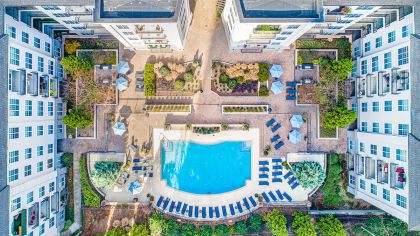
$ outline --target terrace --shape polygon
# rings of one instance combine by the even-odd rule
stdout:
[[[371,157],[366,157],[365,160],[365,169],[366,169],[365,173],[365,177],[368,179],[374,179],[376,178],[375,169],[376,171],[376,166],[375,162],[377,162]]]
[[[378,183],[387,184],[389,183],[389,172],[390,168],[389,167],[389,163],[387,163],[381,160],[378,160],[377,163],[377,181]]]

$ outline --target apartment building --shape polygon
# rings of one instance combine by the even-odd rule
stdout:
[[[59,231],[64,225],[66,195],[65,177],[66,169],[61,166],[60,155],[57,151],[57,140],[64,137],[63,124],[61,119],[63,114],[63,102],[60,96],[60,84],[63,74],[59,61],[61,54],[61,42],[54,39],[47,34],[8,14],[4,14],[4,32],[8,40],[4,44],[7,54],[7,64],[3,68],[7,70],[8,77],[4,81],[6,85],[8,113],[6,117],[7,133],[6,168],[9,204],[7,216],[8,226],[4,235],[57,235]]]
[[[410,186],[409,175],[410,168],[408,164],[409,158],[409,151],[408,137],[411,132],[411,100],[412,72],[410,68],[410,53],[412,53],[410,42],[411,36],[414,32],[414,14],[398,7],[393,10],[389,8],[386,12],[392,12],[394,21],[375,24],[376,20],[372,17],[369,22],[360,28],[359,37],[353,41],[353,56],[354,66],[352,74],[352,88],[354,88],[351,99],[351,108],[358,113],[357,126],[348,131],[348,154],[349,182],[348,191],[357,197],[364,200],[394,216],[408,222],[411,217],[409,195],[415,189]],[[380,19],[384,20],[389,18],[380,13]]]

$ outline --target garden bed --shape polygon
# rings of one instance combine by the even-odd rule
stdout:
[[[298,95],[297,98],[297,104],[305,104],[310,105],[317,104],[316,93],[316,85],[310,84],[306,85],[305,83],[305,85],[301,85],[297,86]]]
[[[191,105],[146,105],[146,108],[147,112],[152,113],[175,113],[190,114],[191,112]]]
[[[297,64],[318,64],[318,59],[322,57],[328,58],[331,60],[335,60],[337,57],[337,50],[335,49],[297,49],[296,52],[296,56]]]
[[[82,193],[82,203],[84,206],[99,207],[101,203],[101,197],[94,188],[91,183],[89,178],[88,169],[87,171],[86,157],[81,157],[79,162],[80,166],[80,177]]]
[[[116,65],[117,63],[118,54],[118,50],[112,49],[77,49],[76,54],[79,58],[84,59],[90,61],[92,65],[98,65],[105,64]]]
[[[222,105],[222,114],[268,114],[269,112],[269,106],[267,105]]]
[[[296,40],[296,48],[299,49],[337,49],[338,51],[338,57],[339,59],[344,58],[351,58],[351,44],[348,38],[335,38],[331,40],[321,39],[300,39]]]
[[[338,138],[338,128],[326,128],[320,125],[319,128],[319,137],[317,138],[322,139],[332,138],[334,139]]]
[[[205,126],[207,127],[194,126],[192,130],[193,130],[194,133],[201,134],[205,135],[212,134],[220,132],[221,129],[220,126],[209,127]]]
[[[63,165],[67,168],[66,177],[67,198],[67,202],[65,208],[65,225],[62,231],[65,231],[70,228],[70,227],[74,222],[74,208],[73,177],[73,154],[71,153],[64,153],[62,157],[61,156]]]

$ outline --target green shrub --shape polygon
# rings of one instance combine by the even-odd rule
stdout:
[[[310,161],[302,161],[304,162],[299,162],[293,165],[292,168],[293,172],[298,180],[299,183],[303,188],[308,189],[313,188],[319,185],[323,182],[325,178],[325,174],[323,169],[319,163],[318,162]]]
[[[245,80],[243,76],[239,76],[237,79],[237,83],[240,84],[242,84]]]
[[[294,232],[296,236],[316,236],[317,234],[314,225],[311,220],[311,217],[301,212],[295,212],[293,215],[293,221],[292,225],[293,231]]]
[[[269,96],[269,90],[267,86],[263,85],[261,85],[259,89],[259,96]]]
[[[267,145],[264,149],[264,155],[267,156],[268,156],[271,151],[272,150],[270,145]]]
[[[216,225],[214,233],[215,236],[228,236],[229,234],[229,229],[226,225],[220,224],[221,225]]]
[[[165,77],[169,75],[170,71],[170,70],[167,66],[163,66],[159,69],[159,74],[160,72],[161,76]]]
[[[219,78],[219,82],[222,83],[227,83],[229,79],[229,77],[224,73],[220,75]]]
[[[155,79],[154,68],[153,64],[147,64],[145,65],[144,74],[144,82],[145,96],[154,96],[156,95],[155,86]]]
[[[285,216],[284,216],[276,209],[269,213],[265,215],[264,215],[263,219],[266,223],[266,225],[271,231],[274,236],[287,236],[288,234],[287,228],[286,223],[287,225],[287,220]]]
[[[166,222],[166,226],[164,231],[164,235],[167,236],[178,236],[179,234],[179,226],[177,222],[173,219],[171,219]]]
[[[262,230],[263,226],[263,222],[261,216],[258,214],[252,214],[249,219],[248,222],[249,226],[249,230],[252,232],[258,232]]]
[[[195,225],[188,223],[184,223],[186,224],[182,224],[181,231],[181,236],[195,236],[196,230],[197,232]]]
[[[194,80],[194,76],[192,72],[190,71],[186,72],[185,72],[183,76],[183,77],[185,81],[185,82],[189,83],[187,82],[193,82]]]
[[[106,232],[105,236],[124,236],[128,235],[126,231],[122,228],[118,227],[114,228],[113,228],[107,232]]]
[[[268,81],[269,77],[270,77],[270,73],[269,71],[270,67],[269,64],[261,63],[263,64],[259,64],[259,68],[258,77],[260,82],[264,82]]]
[[[346,233],[340,221],[332,215],[327,215],[319,220],[316,225],[320,232],[320,236],[346,236]]]
[[[62,157],[61,158],[63,165],[68,168],[72,166],[73,166],[73,154],[71,153],[64,153]]]
[[[234,79],[229,79],[227,83],[228,88],[232,89],[237,85],[237,81]]]
[[[100,197],[93,189],[90,183],[89,184],[89,180],[86,163],[86,158],[81,157],[79,162],[80,166],[80,178],[82,190],[82,203],[86,206],[99,207],[101,202],[101,198]]]
[[[129,232],[128,231],[128,236],[146,236],[150,235],[150,233],[146,225],[142,224],[134,224]]]
[[[242,126],[242,130],[247,131],[250,129],[250,125],[248,123],[244,123]]]
[[[207,225],[203,225],[199,227],[198,235],[201,236],[212,236],[213,232],[213,231],[211,227],[212,226]]]
[[[351,110],[349,110],[345,107],[340,105],[336,105],[329,110],[321,113],[322,125],[323,126],[327,128],[335,129],[336,127],[340,128],[344,128],[348,125],[352,123],[356,120],[357,116],[355,112]]]
[[[154,212],[149,218],[149,227],[151,235],[159,236],[163,235],[164,231],[165,230],[167,226],[166,221],[163,215],[161,215],[157,212]]]
[[[234,228],[235,234],[246,234],[248,233],[248,229],[247,225],[245,221],[239,221],[235,223]]]
[[[64,49],[66,54],[71,55],[75,54],[76,50],[81,46],[80,42],[75,40],[69,40],[65,42]]]
[[[73,55],[69,55],[71,56],[66,56],[62,58],[60,63],[64,69],[66,73],[74,77],[79,78],[85,75],[91,71],[93,67],[89,60],[81,59],[80,58]]]
[[[182,91],[184,90],[185,82],[183,79],[176,79],[174,83],[174,86],[177,91]]]
[[[361,224],[353,225],[353,230],[357,236],[369,236],[373,235],[378,236],[419,236],[420,234],[419,232],[411,231],[409,233],[407,223],[395,218],[386,219],[377,216],[373,216],[366,220]]]
[[[89,126],[93,123],[93,116],[91,112],[88,112],[83,109],[79,108],[75,108],[77,109],[73,109],[63,117],[63,123],[67,126],[73,128],[79,128],[83,129]]]
[[[121,163],[113,162],[104,162],[100,161],[102,162],[96,162],[94,165],[95,169],[91,174],[91,180],[95,187],[100,188],[105,190],[109,190],[114,184],[120,172],[121,167]]]

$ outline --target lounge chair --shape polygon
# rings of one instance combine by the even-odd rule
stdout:
[[[278,190],[276,190],[276,193],[280,200],[283,200],[284,198],[280,191]]]
[[[144,72],[140,71],[136,71],[135,76],[136,79],[139,79],[144,78]]]
[[[131,169],[134,171],[141,171],[143,168],[140,166],[135,166]]]
[[[148,176],[149,177],[153,177],[153,173],[149,173]]]
[[[215,207],[215,214],[216,218],[220,218],[220,216],[219,207]]]
[[[294,190],[299,184],[297,181],[295,182],[291,185],[291,189]]]
[[[259,161],[259,165],[269,165],[269,162],[267,161]]]
[[[272,171],[272,176],[275,176],[282,175],[282,171],[274,171],[273,173]]]
[[[197,206],[194,207],[195,211],[194,209],[194,214],[195,218],[198,218],[199,216],[199,207]]]
[[[251,203],[253,206],[254,207],[258,206],[257,205],[256,201],[255,200],[251,195],[249,198],[249,199]]]
[[[240,202],[236,202],[237,208],[240,214],[241,213],[243,212],[243,209]]]
[[[249,210],[250,210],[250,206],[248,200],[245,198],[243,198],[243,200],[245,207]]]
[[[286,98],[286,100],[296,100],[296,96],[292,95],[287,95]]]
[[[286,179],[293,175],[294,174],[290,171],[284,175],[284,179]]]
[[[133,159],[133,163],[139,163],[140,161],[140,159]]]
[[[222,207],[222,213],[224,217],[228,217],[227,216],[226,206],[222,206],[221,209]]]
[[[259,174],[259,178],[261,179],[262,178],[269,178],[269,175],[267,174]]]
[[[284,143],[285,142],[281,141],[279,142],[275,145],[275,149],[277,150],[281,148],[284,144]]]
[[[296,89],[288,89],[287,88],[286,93],[294,93],[292,94],[296,93]]]
[[[294,87],[298,84],[294,81],[287,81],[286,84],[286,86]]]
[[[281,183],[282,181],[282,179],[280,178],[274,178],[273,177],[272,182],[277,183]]]
[[[165,210],[167,207],[169,203],[170,199],[168,198],[166,198],[163,203],[162,209]]]
[[[284,161],[281,159],[271,159],[273,163],[281,163]]]
[[[213,208],[211,207],[209,207],[209,217],[212,218],[213,218]]]
[[[269,184],[269,182],[267,181],[259,181],[259,185],[262,186],[268,186]]]
[[[264,192],[263,191],[262,195],[264,199],[266,202],[270,202],[270,200],[266,193]]]
[[[202,213],[201,211],[202,215],[202,218],[206,218],[206,207],[202,207]]]
[[[273,125],[276,121],[276,120],[272,118],[272,119],[267,122],[266,123],[266,127],[269,127]]]
[[[267,167],[260,167],[259,170],[260,172],[264,172],[269,171],[269,168]]]
[[[271,191],[268,193],[271,198],[273,201],[277,201],[277,199],[272,191]]]
[[[280,127],[281,129],[281,126],[278,122],[274,127],[273,126],[271,130],[273,133],[276,132]]]
[[[235,214],[235,212],[233,204],[229,204],[229,207],[231,215],[234,216]]]
[[[275,170],[282,170],[283,168],[283,166],[281,165],[273,165],[272,169],[273,168]]]
[[[288,184],[291,185],[296,179],[297,178],[293,176],[293,177],[288,180]]]
[[[290,203],[292,200],[293,199],[289,196],[291,195],[289,195],[285,192],[284,191],[283,195]]]
[[[192,217],[193,213],[193,206],[189,206],[188,215],[190,218]]]
[[[185,204],[185,202],[182,208],[181,213],[182,214],[184,215],[187,209],[188,204]]]
[[[277,141],[279,138],[280,140],[280,136],[279,135],[275,135],[275,136],[271,138],[271,142],[273,143]]]
[[[179,213],[181,208],[182,203],[180,202],[178,202],[176,208],[176,212]]]
[[[163,199],[163,198],[164,197],[160,196],[156,204],[157,207],[159,208],[162,203]]]
[[[172,201],[169,208],[169,212],[171,212],[172,213],[175,207],[175,202]]]

